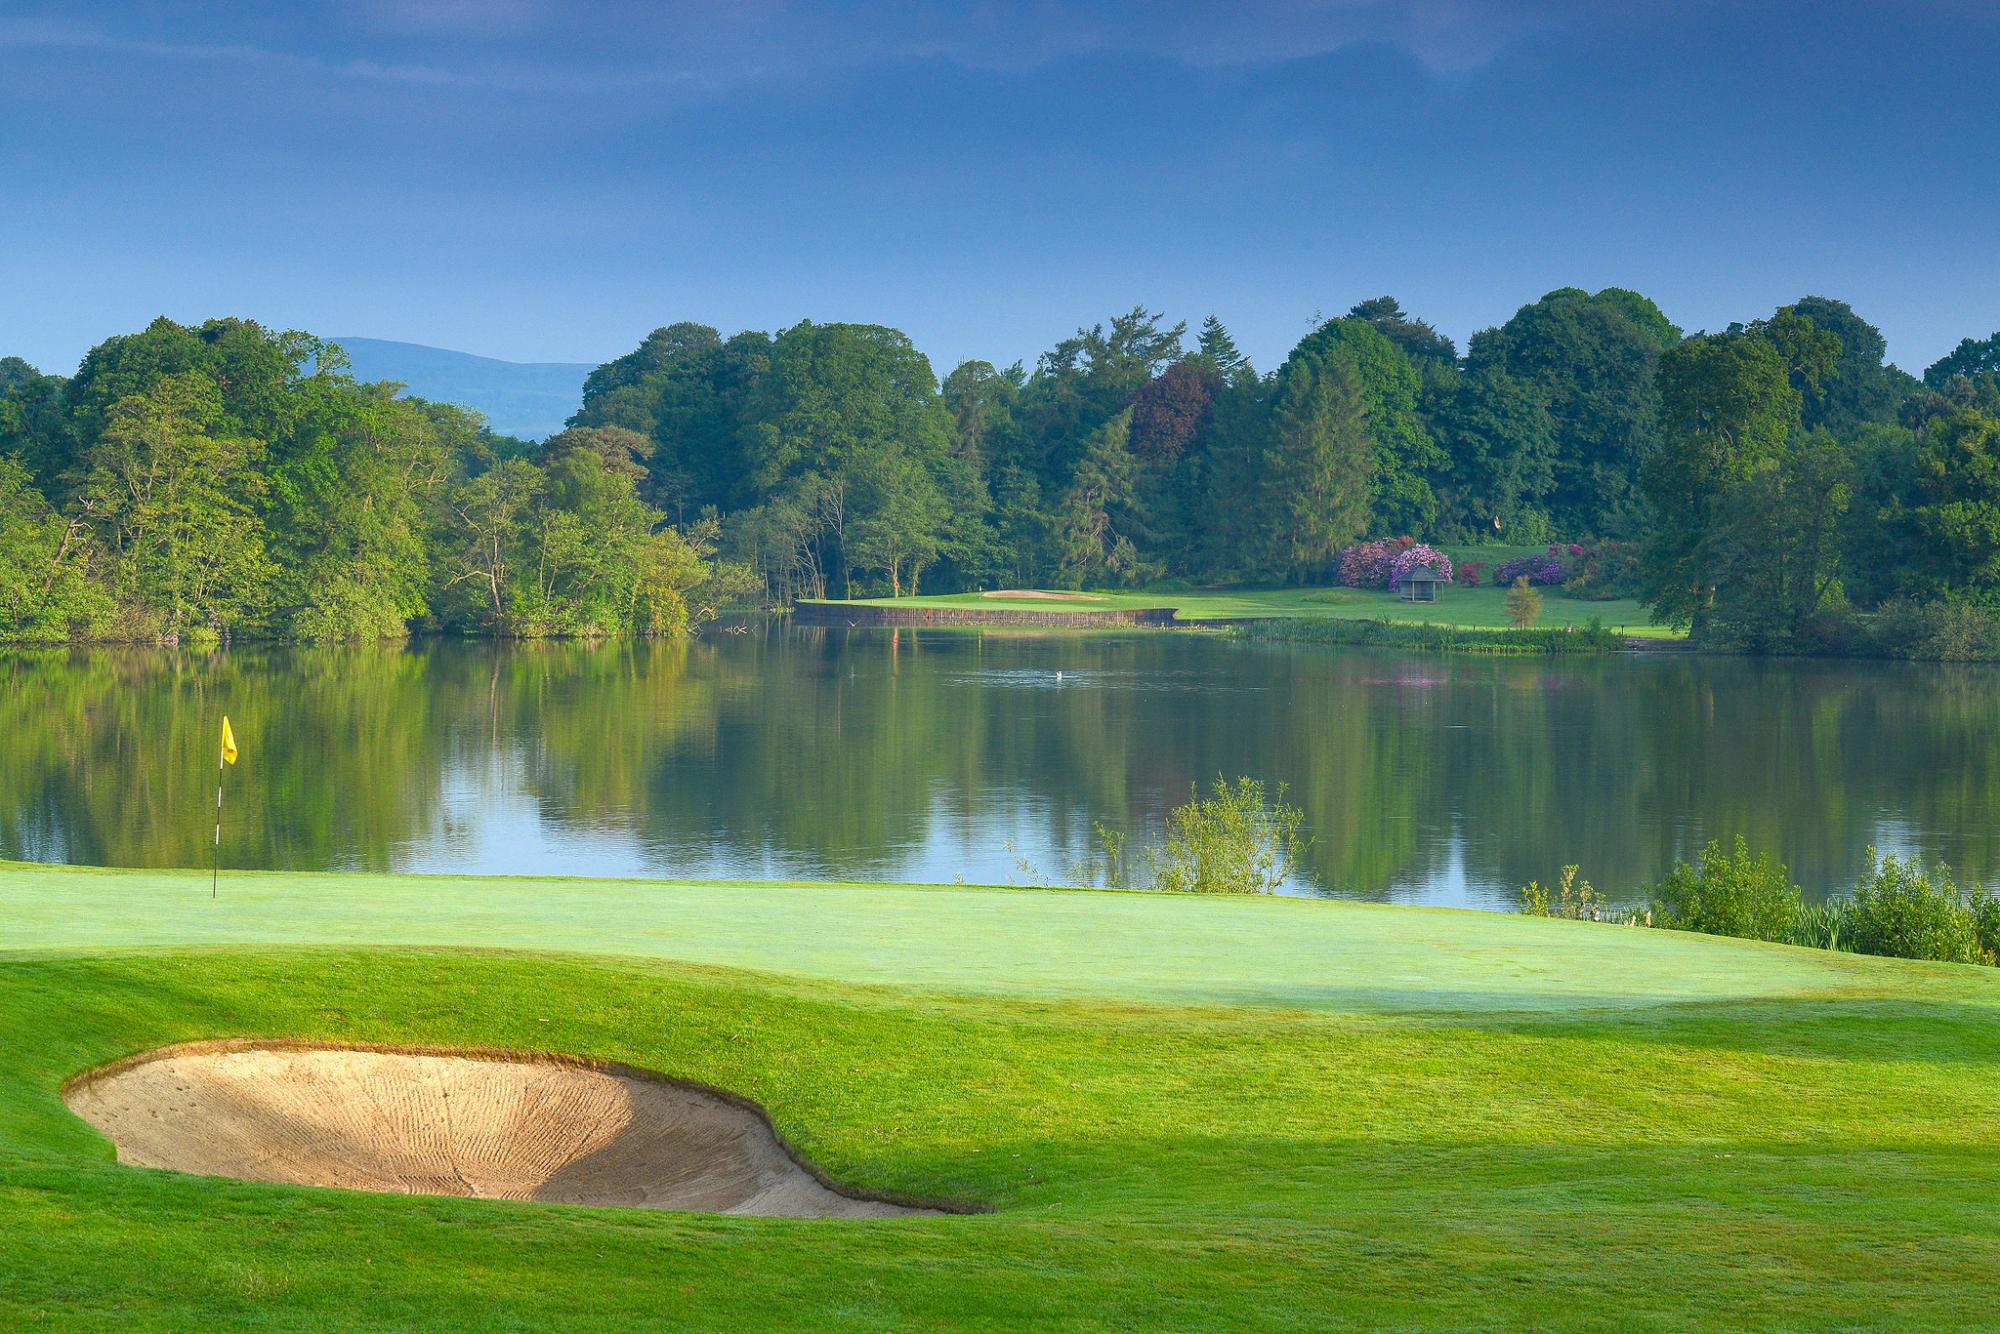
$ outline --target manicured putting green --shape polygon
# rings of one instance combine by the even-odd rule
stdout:
[[[1553,1010],[1839,995],[1893,974],[1901,987],[1923,971],[1853,956],[1638,929],[1535,921],[1511,915],[1291,898],[1246,898],[993,888],[226,872],[215,900],[204,872],[103,870],[0,864],[0,950],[58,952],[212,945],[326,944],[507,948],[662,959],[944,992],[1369,1012]]]

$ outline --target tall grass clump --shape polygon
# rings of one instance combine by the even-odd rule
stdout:
[[[1851,902],[1845,898],[1836,898],[1814,904],[1803,904],[1784,939],[1784,943],[1803,947],[1854,952],[1851,925]]]
[[[1612,907],[1587,879],[1581,879],[1579,865],[1564,866],[1555,887],[1544,887],[1536,880],[1518,889],[1519,911],[1528,915],[1576,920],[1632,922],[1632,914]]]
[[[1196,893],[1273,893],[1284,883],[1306,845],[1300,838],[1304,811],[1286,802],[1287,788],[1282,782],[1268,799],[1264,782],[1240,776],[1233,786],[1218,775],[1207,798],[1191,790],[1191,800],[1168,814],[1165,840],[1154,865],[1155,889]]]
[[[1763,854],[1751,855],[1745,838],[1738,835],[1732,851],[1725,851],[1719,842],[1711,840],[1694,866],[1678,860],[1665,880],[1652,891],[1654,925],[1718,935],[1778,942],[1788,941],[1804,910],[1802,891],[1790,879],[1788,869]]]

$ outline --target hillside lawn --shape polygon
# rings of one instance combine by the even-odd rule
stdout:
[[[1435,604],[1411,604],[1389,590],[1324,587],[1197,589],[1162,587],[1133,590],[1092,590],[1082,595],[1064,591],[1059,598],[996,597],[980,592],[912,597],[854,599],[872,605],[977,607],[1048,612],[1172,608],[1181,620],[1226,620],[1273,617],[1320,617],[1425,623],[1475,629],[1503,629],[1511,626],[1505,605],[1506,589],[1483,582],[1480,587],[1445,586]],[[1544,588],[1540,628],[1585,627],[1594,617],[1623,636],[1653,638],[1682,638],[1686,631],[1654,624],[1646,607],[1632,598],[1595,601],[1566,597],[1560,589]],[[1534,547],[1444,547],[1455,563],[1469,557],[1480,562],[1484,579],[1505,560],[1542,550]]]
[[[1932,1329],[1989,1325],[2000,1250],[2000,970],[1891,961],[1604,925],[1314,900],[1219,899],[1095,891],[227,873],[212,903],[205,874],[0,866],[0,1328],[777,1328]],[[835,1177],[884,1189],[985,1202],[991,1214],[872,1221],[756,1219],[334,1192],[117,1167],[107,1142],[65,1110],[58,1090],[76,1072],[169,1042],[232,1036],[472,1046],[596,1056],[724,1086],[762,1101],[791,1140]]]

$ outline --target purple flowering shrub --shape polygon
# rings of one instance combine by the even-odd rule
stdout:
[[[1493,580],[1494,586],[1508,586],[1524,576],[1532,585],[1556,586],[1564,583],[1567,577],[1562,557],[1564,547],[1552,543],[1545,553],[1515,558],[1504,563],[1494,572]]]

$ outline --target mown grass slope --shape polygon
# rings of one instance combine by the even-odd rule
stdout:
[[[1100,590],[1081,595],[1065,594],[1059,599],[968,593],[858,600],[870,605],[933,606],[1071,612],[1170,607],[1180,620],[1228,620],[1266,618],[1368,619],[1480,629],[1510,628],[1503,588],[1484,585],[1474,588],[1459,586],[1445,588],[1436,603],[1409,603],[1388,590],[1346,588]],[[1547,589],[1538,625],[1544,628],[1583,627],[1596,618],[1606,627],[1633,637],[1678,638],[1682,632],[1653,624],[1646,607],[1631,599],[1592,601],[1569,598]]]
[[[1342,904],[988,890],[227,876],[214,906],[196,876],[0,869],[0,1261],[0,1326],[156,1328],[549,1327],[1462,1329],[1930,1329],[1987,1323],[2000,1233],[2000,972],[1853,958],[1614,927]],[[742,1219],[314,1191],[129,1170],[59,1101],[60,1084],[79,1069],[166,1043],[224,1035],[564,1050],[722,1084],[765,1102],[793,1141],[835,1175],[882,1188],[985,1201],[989,1215],[877,1221]]]

